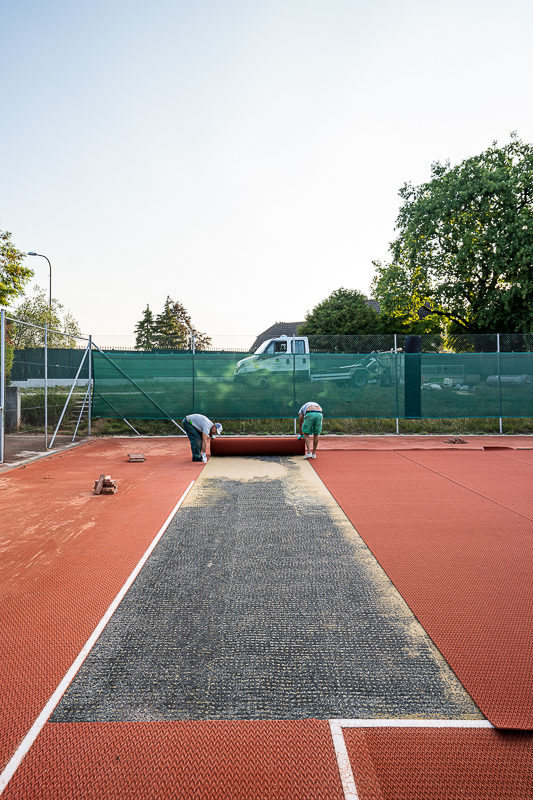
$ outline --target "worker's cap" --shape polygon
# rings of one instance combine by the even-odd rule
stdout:
[[[223,430],[223,426],[219,423],[215,423],[215,426],[217,430],[217,434],[215,435],[219,435],[221,434]]]

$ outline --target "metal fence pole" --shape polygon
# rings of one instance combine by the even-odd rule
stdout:
[[[195,335],[193,331],[192,336],[192,405],[193,413],[195,413]]]
[[[296,374],[295,364],[296,352],[295,339],[295,335],[293,335],[292,345],[293,351],[293,414],[296,415]],[[296,416],[294,418],[294,422],[295,434],[296,432]]]
[[[45,321],[44,330],[44,402],[44,417],[45,439],[45,451],[48,447],[48,376],[48,323]]]
[[[92,337],[93,336],[89,335],[89,342],[88,365],[88,431],[88,436],[91,436],[91,426],[92,404]]]
[[[500,335],[498,332],[497,336],[498,370],[498,378],[499,400],[499,432],[502,436],[502,413],[501,380],[501,363],[500,340]]]
[[[5,310],[1,308],[0,315],[0,325],[1,329],[0,336],[0,464],[4,462],[4,445],[5,423],[5,377],[6,365],[5,342]]]
[[[399,435],[399,418],[398,414],[399,410],[398,405],[398,364],[397,341],[397,334],[394,334],[394,342],[395,364],[395,378],[396,400],[396,434]]]

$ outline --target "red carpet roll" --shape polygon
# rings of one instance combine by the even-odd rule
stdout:
[[[257,437],[224,436],[211,439],[211,456],[252,456],[275,455],[281,456],[304,455],[305,451],[304,440],[296,437],[271,437],[261,436]]]

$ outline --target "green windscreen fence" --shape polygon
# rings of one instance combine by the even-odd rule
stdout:
[[[92,409],[94,417],[122,417],[128,419],[181,419],[188,413],[202,413],[213,419],[285,418],[296,416],[302,403],[312,400],[319,402],[328,418],[406,418],[533,417],[533,353],[432,352],[419,354],[384,352],[345,353],[337,352],[286,353],[247,355],[241,353],[189,352],[93,352],[94,388]]]

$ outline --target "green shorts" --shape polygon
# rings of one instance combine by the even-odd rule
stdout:
[[[320,435],[322,428],[323,414],[318,411],[310,411],[305,414],[302,426],[303,433],[308,434],[313,434]]]

